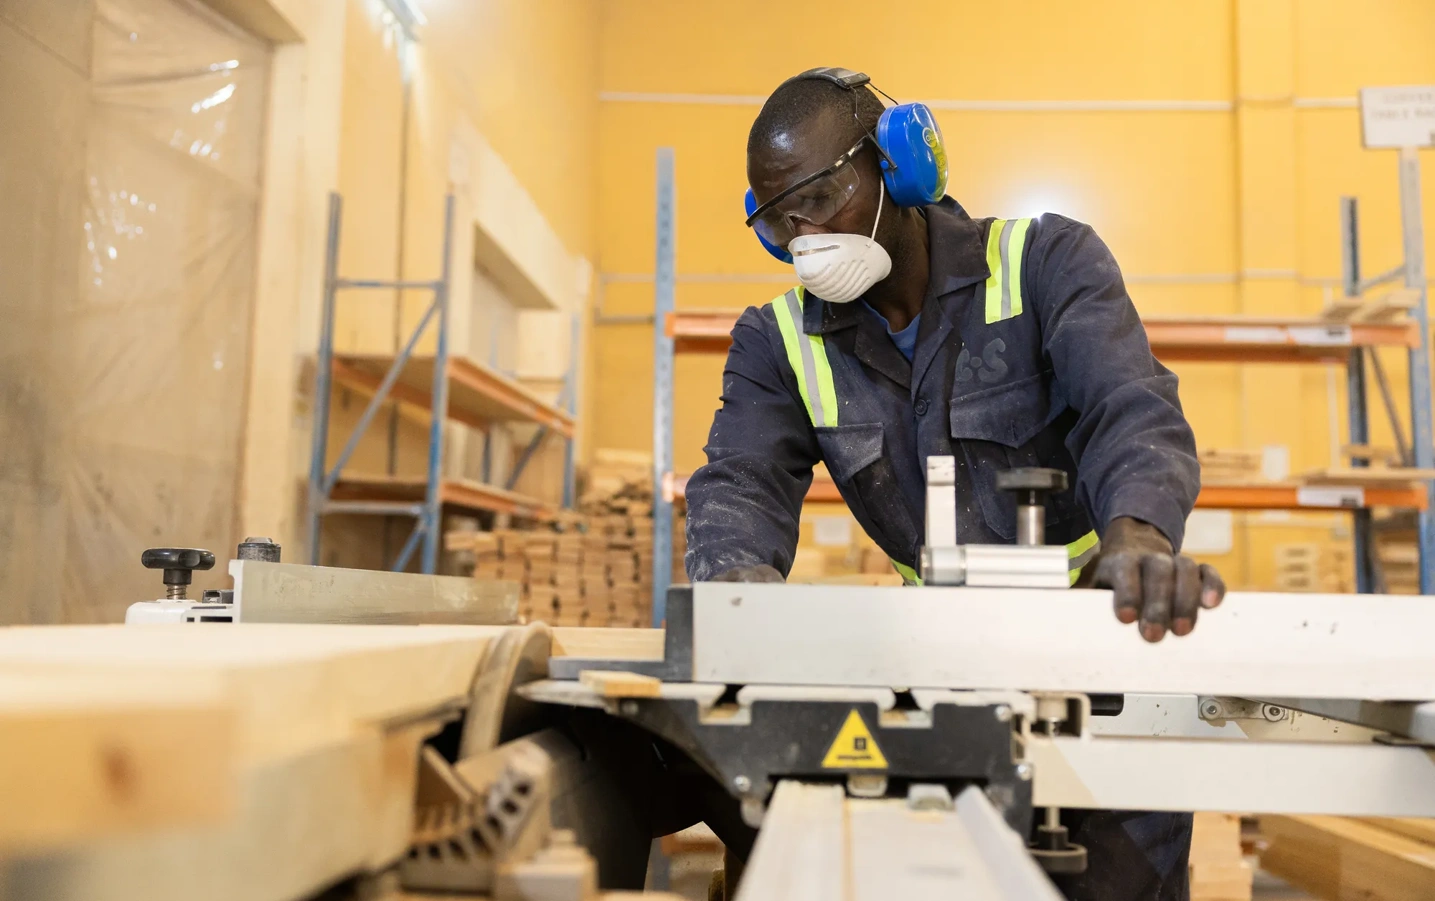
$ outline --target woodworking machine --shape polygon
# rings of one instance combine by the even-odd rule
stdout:
[[[421,748],[413,841],[397,877],[408,890],[465,892],[500,898],[590,898],[595,889],[639,885],[662,794],[682,790],[673,773],[693,774],[758,833],[735,896],[742,901],[892,898],[1057,899],[1047,874],[1080,871],[1086,856],[1059,825],[1061,808],[1435,816],[1435,657],[1428,649],[1435,609],[1424,597],[1234,594],[1188,637],[1151,646],[1113,618],[1110,592],[1068,589],[1066,550],[1042,544],[1041,493],[1066,487],[1051,470],[1005,473],[1003,483],[1021,494],[1018,546],[957,546],[950,457],[929,463],[928,533],[919,588],[709,583],[671,589],[661,655],[573,656],[545,625],[510,626],[482,661],[464,710]],[[231,567],[236,589],[182,609],[183,597],[137,604],[128,620],[230,621],[212,608],[271,610],[293,597],[296,619],[320,620],[357,590],[343,571],[287,566],[288,581],[274,581],[278,547],[252,539]],[[176,586],[207,561],[201,555],[163,552],[146,557]],[[431,577],[376,574],[397,607],[430,591]]]

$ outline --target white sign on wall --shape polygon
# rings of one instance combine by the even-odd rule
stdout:
[[[1435,133],[1435,85],[1362,88],[1360,92],[1363,146],[1368,149],[1415,147],[1427,147],[1432,145],[1432,137]]]

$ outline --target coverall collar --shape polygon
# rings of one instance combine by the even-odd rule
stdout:
[[[929,247],[929,275],[924,312],[931,301],[986,279],[991,274],[986,260],[980,225],[969,216],[959,203],[950,197],[945,197],[937,203],[922,208],[927,220]],[[805,304],[803,310],[803,332],[809,335],[824,334],[856,325],[869,316],[860,303],[835,304],[824,301],[816,304]],[[930,326],[924,321],[921,331],[923,340]]]

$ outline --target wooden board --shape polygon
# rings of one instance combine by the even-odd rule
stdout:
[[[214,691],[178,682],[156,691],[140,685],[49,676],[0,675],[0,858],[65,846],[81,841],[181,827],[199,829],[213,826],[232,810],[234,768],[232,746],[233,714]],[[177,748],[184,757],[204,761],[204,766],[176,766]]]
[[[662,660],[664,655],[664,630],[645,628],[593,628],[559,627],[553,630],[553,656],[564,656],[588,658],[610,658],[636,660]]]
[[[1435,847],[1435,820],[1416,818],[1386,818],[1373,817],[1360,819],[1363,823],[1431,845]]]
[[[0,629],[0,679],[39,684],[65,679],[97,693],[120,686],[140,698],[165,697],[167,692],[209,691],[232,711],[232,732],[224,739],[238,774],[226,773],[221,753],[210,768],[205,745],[166,744],[169,768],[192,768],[214,796],[234,799],[232,814],[215,824],[72,849],[33,861],[15,860],[0,867],[0,880],[26,886],[26,901],[67,901],[72,898],[159,901],[278,901],[306,896],[348,874],[389,864],[404,852],[409,841],[418,745],[464,702],[487,647],[509,627],[458,626],[235,625],[119,626]]]
[[[1301,817],[1270,816],[1261,818],[1262,831],[1270,844],[1260,860],[1264,869],[1320,898],[1332,901],[1429,901],[1435,897],[1435,848],[1361,821],[1319,816]]]

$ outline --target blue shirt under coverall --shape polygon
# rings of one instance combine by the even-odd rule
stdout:
[[[912,567],[918,560],[925,514],[925,458],[952,454],[957,461],[958,543],[1012,543],[1015,530],[1015,502],[995,488],[996,473],[1015,467],[1044,466],[1066,470],[1073,490],[1050,499],[1046,540],[1068,543],[1122,515],[1157,526],[1178,550],[1200,484],[1194,438],[1178,400],[1176,376],[1155,360],[1114,258],[1090,226],[1050,213],[1035,220],[1028,231],[1021,271],[1024,312],[1009,319],[986,323],[981,291],[989,273],[985,250],[991,219],[973,219],[952,198],[924,208],[929,240],[929,280],[910,358],[898,348],[907,335],[889,333],[886,322],[863,303],[831,304],[809,295],[803,307],[803,332],[822,335],[836,388],[838,425],[815,429],[800,395],[771,306],[751,307],[737,321],[723,379],[723,396],[706,447],[708,462],[687,482],[687,576],[706,581],[733,567],[769,564],[786,575],[795,554],[800,509],[816,464],[823,461],[857,521],[890,558]],[[1088,873],[1061,882],[1069,897],[1083,901],[1185,901],[1190,815],[1067,811],[1073,840],[1088,845]]]

